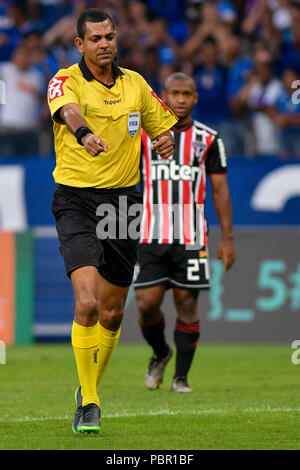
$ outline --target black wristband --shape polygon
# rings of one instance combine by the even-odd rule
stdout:
[[[77,140],[78,144],[83,146],[82,142],[82,138],[89,133],[93,133],[88,127],[84,126],[82,126],[77,129],[75,133],[75,136]]]

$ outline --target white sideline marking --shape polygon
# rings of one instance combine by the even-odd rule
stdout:
[[[144,416],[146,417],[166,415],[164,416],[192,415],[198,416],[208,414],[234,414],[238,412],[247,413],[262,413],[266,412],[275,413],[295,413],[300,412],[300,408],[294,408],[284,407],[272,408],[269,406],[264,406],[260,407],[250,407],[243,409],[220,409],[216,408],[193,410],[173,410],[163,409],[155,411],[141,412],[132,413],[128,412],[109,414],[103,416],[104,419],[125,418],[134,418]],[[39,421],[62,420],[68,420],[73,419],[73,416],[66,415],[62,416],[51,416],[33,417],[25,416],[22,418],[0,419],[0,423],[5,422],[30,422]]]

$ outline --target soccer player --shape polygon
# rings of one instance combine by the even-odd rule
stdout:
[[[55,217],[60,246],[67,273],[71,279],[75,296],[75,312],[71,336],[80,384],[75,393],[77,405],[73,425],[74,432],[100,432],[100,401],[98,395],[98,388],[113,351],[118,342],[125,303],[137,257],[138,237],[117,236],[112,229],[106,234],[102,224],[108,211],[112,222],[116,223],[117,233],[122,221],[132,222],[135,218],[129,210],[138,203],[142,207],[142,197],[135,187],[139,180],[139,168],[141,133],[142,125],[154,143],[153,148],[165,159],[173,153],[173,141],[169,129],[177,120],[138,73],[116,66],[116,32],[114,23],[109,15],[98,9],[88,9],[81,14],[77,22],[78,36],[74,41],[82,57],[80,63],[59,71],[49,83],[48,100],[54,124],[54,134],[56,154],[56,166],[53,174],[57,186],[53,195],[52,210]],[[120,199],[127,201],[127,212],[121,209]]]
[[[167,289],[172,288],[177,317],[174,333],[176,352],[175,372],[171,388],[175,392],[192,392],[187,379],[200,334],[200,325],[197,307],[197,302],[200,290],[209,288],[208,241],[206,221],[204,215],[204,206],[206,182],[206,175],[209,175],[212,186],[214,203],[221,229],[222,237],[218,247],[218,259],[223,261],[225,272],[231,267],[235,258],[233,235],[231,203],[227,181],[227,163],[223,142],[216,131],[199,122],[191,120],[191,111],[198,100],[194,79],[178,71],[167,78],[162,96],[165,102],[173,111],[180,120],[172,128],[175,144],[174,157],[163,161],[153,148],[146,132],[142,132],[142,160],[144,207],[137,267],[139,271],[134,283],[139,313],[139,322],[143,336],[154,352],[146,374],[146,387],[150,390],[157,389],[162,382],[165,368],[172,355],[172,350],[166,341],[164,331],[165,319],[160,307]]]

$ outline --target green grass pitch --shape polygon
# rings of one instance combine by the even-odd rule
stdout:
[[[292,365],[290,345],[225,345],[199,344],[189,378],[194,393],[182,395],[169,392],[174,366],[174,357],[167,367],[164,382],[158,391],[147,391],[144,385],[144,376],[151,350],[145,345],[118,345],[102,383],[100,394],[102,413],[102,430],[100,435],[75,435],[72,431],[72,423],[75,406],[74,391],[77,385],[77,374],[71,345],[50,345],[16,346],[8,348],[6,364],[0,366],[0,449],[42,449],[169,450],[234,449],[300,449],[300,419],[299,387],[300,365]]]

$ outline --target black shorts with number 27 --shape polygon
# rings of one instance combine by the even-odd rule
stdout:
[[[210,284],[209,260],[207,247],[199,250],[190,250],[189,246],[178,244],[148,244],[147,243],[139,245],[138,256],[138,263],[136,266],[134,278],[134,289],[143,289],[153,287],[159,285],[164,285],[168,288],[195,289],[208,289]]]
[[[125,288],[131,284],[135,265],[137,258],[137,252],[139,240],[139,233],[132,237],[126,236],[124,230],[136,216],[127,216],[131,206],[137,204],[142,207],[142,197],[135,187],[112,189],[76,188],[62,185],[58,185],[55,190],[52,203],[52,211],[55,218],[60,247],[68,276],[76,269],[86,266],[96,266],[101,276],[111,283]],[[120,218],[123,222],[123,232],[120,238]],[[138,232],[140,226],[136,224]]]

